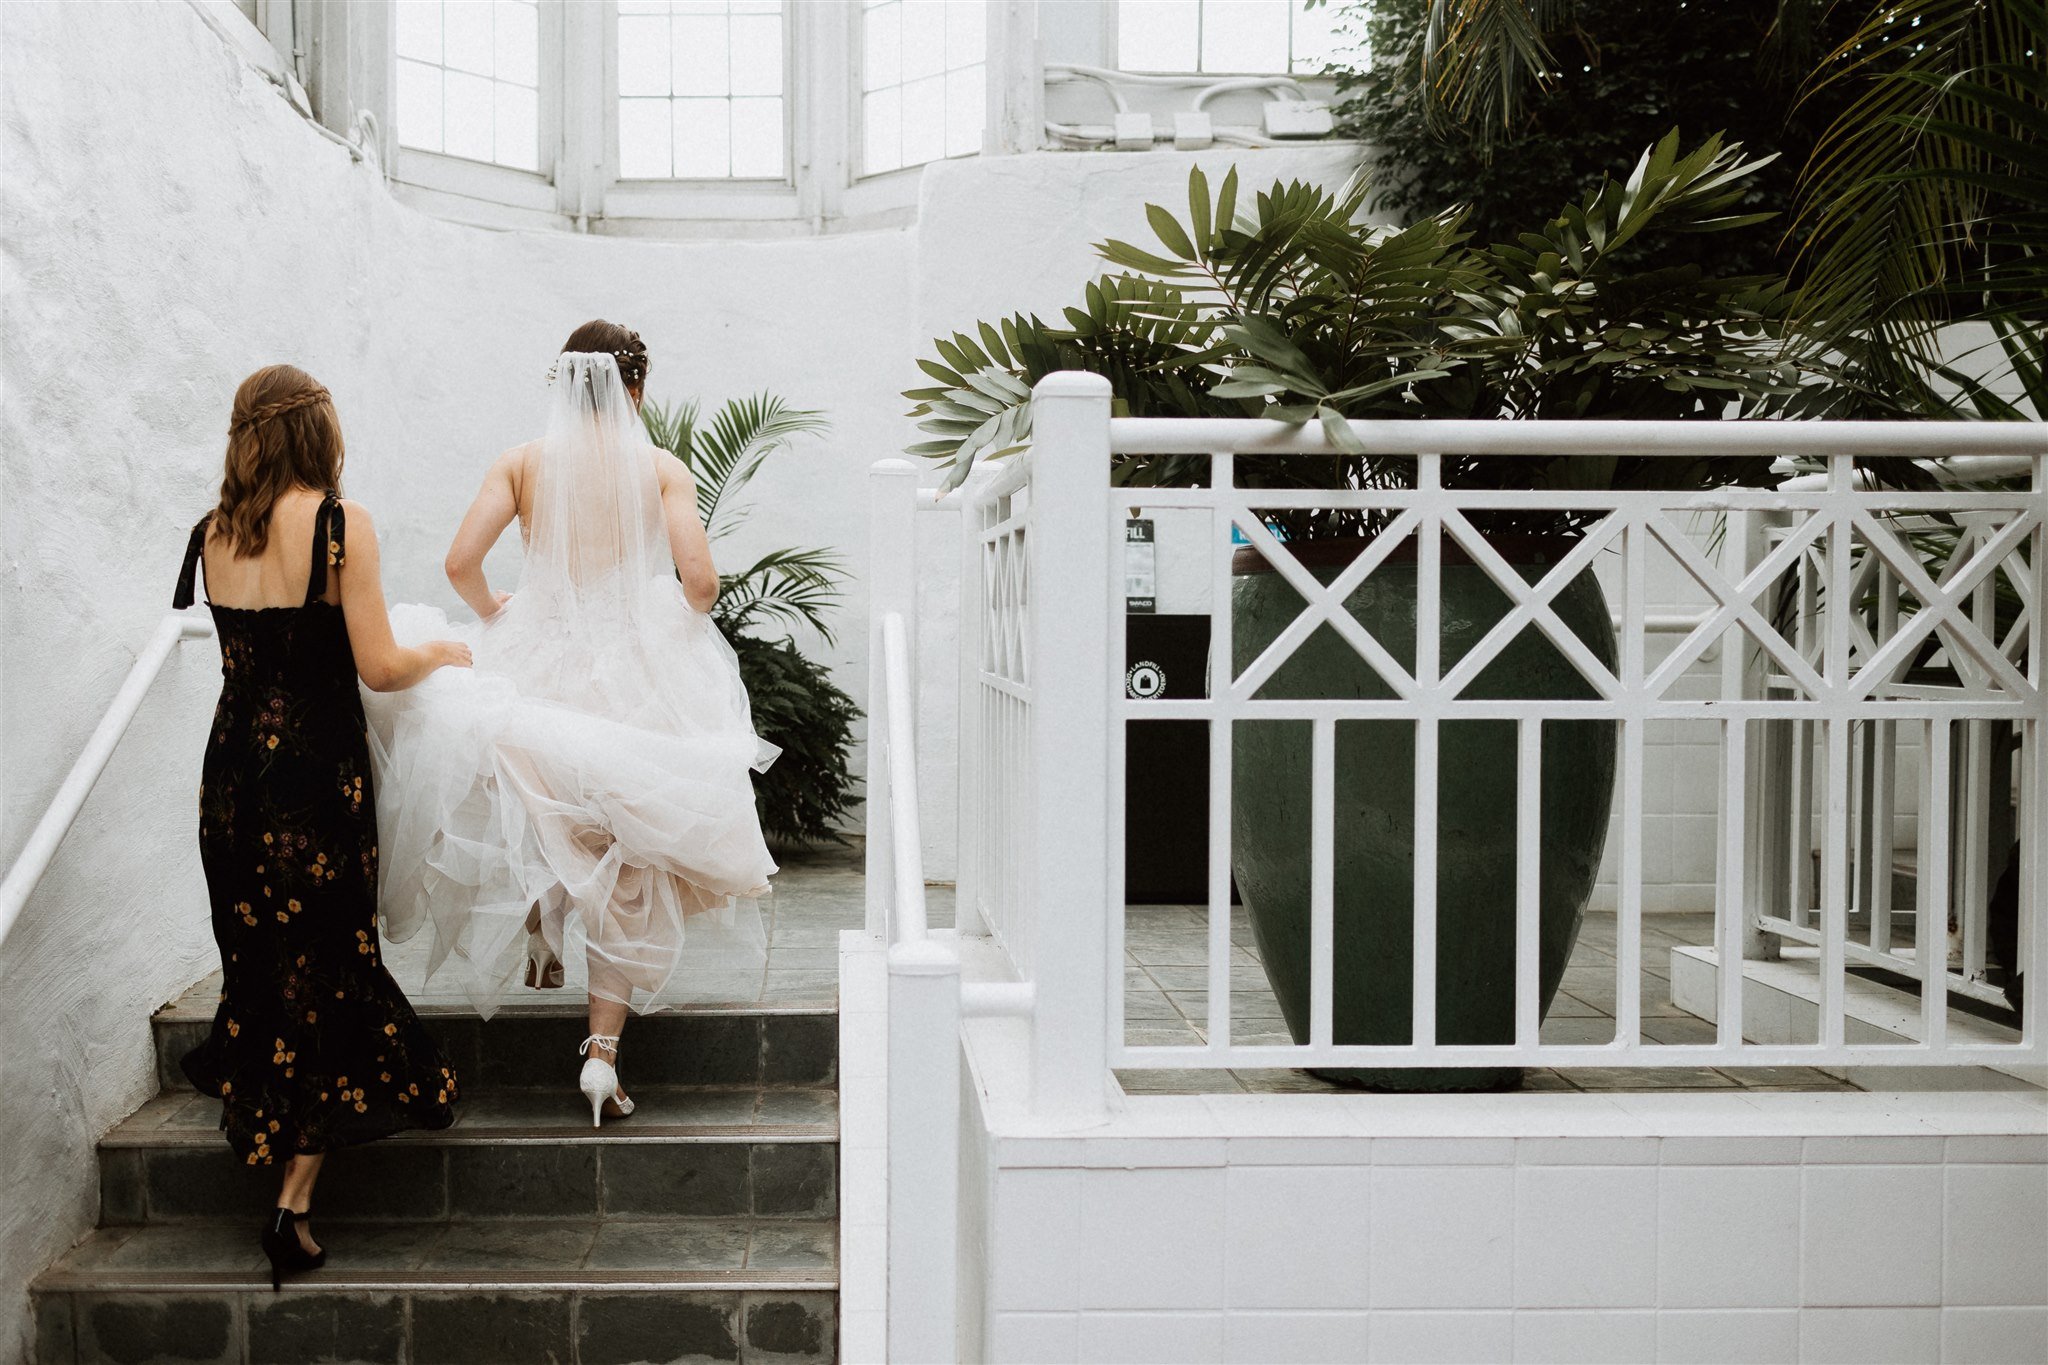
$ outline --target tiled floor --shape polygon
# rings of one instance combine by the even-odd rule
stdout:
[[[1129,1045],[1196,1046],[1207,1038],[1207,907],[1159,905],[1128,907],[1126,914],[1126,1040]],[[1752,1090],[1842,1091],[1860,1088],[1818,1069],[1795,1067],[1724,1068],[1675,1066],[1667,1068],[1529,1070],[1522,1089],[1535,1091]],[[1617,988],[1614,914],[1588,914],[1540,1034],[1545,1043],[1598,1045],[1614,1040]],[[1711,945],[1714,919],[1710,914],[1648,915],[1641,924],[1640,1033],[1645,1045],[1706,1044],[1716,1040],[1714,1025],[1671,1004],[1668,961],[1673,947]],[[1235,1041],[1286,1045],[1292,1042],[1259,962],[1250,924],[1241,906],[1232,914],[1231,1018]],[[1298,1070],[1231,1070],[1187,1068],[1119,1071],[1118,1078],[1127,1091],[1158,1093],[1259,1093],[1333,1091],[1341,1088]],[[2006,1079],[1974,1071],[1999,1085]]]

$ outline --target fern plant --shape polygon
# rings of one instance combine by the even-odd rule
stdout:
[[[757,733],[783,751],[767,773],[755,776],[757,807],[765,835],[780,845],[843,841],[837,827],[855,801],[854,780],[848,762],[858,707],[832,680],[828,669],[800,653],[788,632],[801,623],[833,642],[831,612],[840,605],[846,572],[838,557],[823,549],[785,548],[769,551],[738,571],[723,574],[711,617],[737,653]],[[684,463],[696,481],[699,514],[715,547],[745,515],[744,490],[769,459],[800,436],[829,429],[823,416],[766,393],[725,403],[705,422],[694,399],[669,407],[649,400],[640,411],[649,439]],[[760,633],[780,627],[780,639]]]

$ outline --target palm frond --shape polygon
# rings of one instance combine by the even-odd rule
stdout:
[[[2048,231],[2048,82],[2039,53],[2048,39],[2048,9],[2037,0],[1908,0],[1874,7],[1863,25],[1824,60],[1810,87],[1815,91],[1853,82],[1858,95],[1823,135],[1801,180],[1801,209],[1792,229],[1812,232],[1802,251],[1810,268],[1798,304],[1818,347],[1831,347],[1853,331],[1882,343],[1871,363],[1896,373],[1939,364],[1938,329],[1956,317],[2038,301]]]
[[[769,552],[744,569],[721,577],[721,590],[713,615],[728,635],[737,635],[770,619],[789,625],[800,623],[811,627],[829,644],[835,640],[827,613],[841,604],[844,566],[837,556],[826,550],[783,549]]]
[[[1431,0],[1425,40],[1420,55],[1419,92],[1427,110],[1443,126],[1465,126],[1485,138],[1513,124],[1531,87],[1540,87],[1552,79],[1552,57],[1548,40],[1570,14],[1572,0]]]

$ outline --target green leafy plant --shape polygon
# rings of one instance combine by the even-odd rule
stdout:
[[[1776,0],[1770,41],[1804,92],[1787,119],[1826,122],[1801,168],[1789,237],[1797,244],[1802,286],[1795,302],[1804,360],[1834,366],[1842,383],[1808,396],[1802,415],[2016,419],[2048,413],[2048,146],[2048,9],[2037,0]],[[1614,0],[1420,0],[1422,33],[1408,74],[1389,76],[1439,135],[1497,151],[1549,93],[1568,94],[1558,38]],[[1971,354],[1955,356],[1952,323],[1988,323],[1992,338]],[[1695,17],[1670,21],[1709,35],[1722,16],[1699,5]],[[1412,0],[1385,0],[1396,11]]]
[[[783,752],[767,773],[755,776],[757,805],[765,835],[779,844],[843,841],[836,827],[855,801],[854,780],[847,763],[858,705],[832,682],[828,668],[802,655],[786,632],[801,623],[832,642],[831,612],[840,604],[846,572],[837,557],[826,550],[786,548],[770,551],[736,572],[722,574],[712,618],[737,653],[757,732]],[[795,408],[771,394],[725,402],[705,423],[694,400],[669,407],[649,400],[640,411],[649,438],[688,467],[696,482],[699,514],[714,545],[725,538],[744,513],[743,491],[768,460],[800,436],[829,428],[820,412]],[[781,626],[782,639],[767,638],[757,632]]]
[[[1784,358],[1786,291],[1775,278],[1711,276],[1698,265],[1629,265],[1625,248],[1646,231],[1721,232],[1756,222],[1738,204],[1758,164],[1714,137],[1683,153],[1673,133],[1643,153],[1627,181],[1608,180],[1514,243],[1473,246],[1455,207],[1398,228],[1371,224],[1363,181],[1336,193],[1295,181],[1240,202],[1235,169],[1213,190],[1199,168],[1190,174],[1186,220],[1155,204],[1146,210],[1156,247],[1107,240],[1097,253],[1124,272],[1094,282],[1060,328],[1024,315],[935,342],[939,359],[918,362],[939,385],[907,392],[929,440],[910,449],[948,465],[948,486],[961,482],[977,460],[1003,455],[1029,440],[1029,386],[1057,368],[1087,369],[1110,377],[1119,414],[1262,417],[1323,423],[1339,450],[1338,486],[1405,484],[1411,461],[1361,451],[1341,417],[1714,418],[1792,401],[1803,375]],[[1591,487],[1705,486],[1768,481],[1767,460],[1563,456],[1547,459],[1446,461],[1445,478],[1458,486]],[[1275,515],[1290,537],[1321,539],[1373,533],[1380,520],[1353,512],[1295,508]],[[1205,477],[1205,461],[1173,457],[1121,460],[1112,477],[1126,485],[1193,483]],[[1269,487],[1330,487],[1330,461],[1304,457],[1260,462],[1246,474]]]
[[[1539,27],[1537,8],[1488,7],[1489,21],[1507,27],[1492,42],[1535,44],[1531,72],[1518,79],[1505,117],[1499,109],[1502,73],[1525,72],[1521,63],[1506,63],[1487,81],[1474,76],[1452,108],[1424,90],[1424,68],[1456,19],[1428,0],[1356,0],[1339,8],[1343,25],[1366,36],[1370,60],[1333,70],[1339,131],[1367,146],[1375,177],[1374,208],[1403,222],[1459,203],[1468,207],[1467,230],[1479,241],[1510,241],[1525,226],[1530,208],[1577,197],[1631,163],[1644,144],[1675,127],[1689,141],[1718,132],[1756,157],[1778,156],[1745,180],[1742,211],[1784,214],[1793,207],[1800,168],[1845,99],[1838,90],[1802,100],[1803,67],[1789,56],[1776,0],[1588,0],[1543,9],[1551,28]],[[1652,231],[1627,248],[1631,261],[1694,262],[1723,274],[1782,273],[1793,253],[1782,245],[1784,223],[1772,220],[1710,237]],[[1838,10],[1816,19],[1815,40],[1834,44],[1855,28]],[[1470,28],[1452,28],[1460,44],[1480,40]]]

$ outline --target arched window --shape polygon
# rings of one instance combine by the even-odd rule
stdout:
[[[540,17],[538,0],[400,0],[395,11],[396,80],[395,103],[399,146],[527,171],[541,170],[540,77]]]
[[[786,27],[783,0],[619,0],[616,35],[616,136],[618,177],[625,180],[784,179],[787,170]]]
[[[986,5],[983,0],[863,0],[861,15],[861,172],[871,175],[980,151],[986,118]]]

